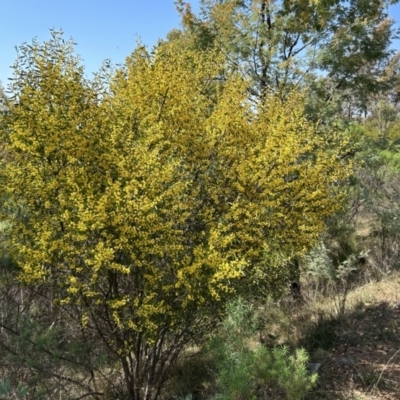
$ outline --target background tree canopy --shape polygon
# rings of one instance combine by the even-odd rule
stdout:
[[[183,31],[170,33],[170,38],[184,37],[185,43],[200,49],[216,47],[225,55],[230,66],[250,78],[249,93],[256,98],[262,98],[271,92],[284,96],[295,88],[309,88],[308,112],[316,119],[339,111],[346,119],[366,110],[369,96],[393,85],[393,79],[382,79],[382,74],[394,51],[388,47],[396,34],[393,29],[393,20],[388,17],[387,7],[397,1],[373,1],[353,0],[345,2],[337,0],[321,1],[215,0],[200,0],[201,8],[199,17],[191,11],[190,3],[179,0],[176,5],[182,16]]]

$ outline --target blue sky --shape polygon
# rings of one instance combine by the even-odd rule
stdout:
[[[171,29],[179,27],[180,19],[172,0],[0,0],[0,80],[3,86],[7,86],[7,78],[13,74],[10,68],[16,57],[15,46],[25,42],[30,42],[35,36],[40,41],[50,39],[49,28],[63,29],[65,38],[72,37],[77,44],[76,52],[82,57],[87,73],[97,71],[103,60],[109,58],[114,63],[122,62],[134,49],[138,38],[146,45],[151,46],[157,43],[158,38],[164,38]],[[194,10],[198,10],[198,0],[192,2]]]
[[[163,38],[172,29],[179,26],[179,16],[175,8],[173,0],[1,0],[0,5],[0,81],[5,87],[12,72],[10,68],[16,57],[15,46],[25,42],[30,42],[35,36],[40,41],[49,39],[49,28],[63,29],[66,38],[73,37],[77,43],[76,52],[82,57],[87,73],[97,71],[103,60],[109,58],[114,63],[122,62],[133,50],[139,36],[143,43],[149,46],[156,44],[158,38]],[[400,23],[400,3],[390,8],[390,16]],[[194,10],[198,10],[198,0],[191,0]],[[400,47],[399,42],[394,45]]]

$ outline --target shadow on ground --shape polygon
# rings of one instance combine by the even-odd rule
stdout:
[[[350,313],[340,317],[328,319],[320,317],[307,332],[300,344],[308,350],[311,363],[321,363],[320,376],[317,388],[306,398],[313,399],[400,399],[400,303],[391,304],[386,302],[370,305],[359,301]]]

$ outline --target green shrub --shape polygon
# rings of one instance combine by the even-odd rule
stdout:
[[[27,389],[20,384],[14,389],[11,386],[9,382],[5,380],[1,380],[0,383],[0,399],[22,399],[27,393]]]
[[[256,318],[252,306],[240,299],[229,305],[227,312],[227,316],[223,322],[219,333],[211,342],[210,348],[214,356],[216,368],[216,381],[218,393],[214,399],[229,400],[237,399],[248,400],[256,398],[256,389],[262,387],[273,388],[284,392],[287,399],[292,400],[300,399],[315,385],[317,378],[316,374],[310,375],[306,369],[308,358],[305,349],[297,349],[294,354],[290,353],[288,347],[278,347],[270,350],[254,341],[257,324]]]

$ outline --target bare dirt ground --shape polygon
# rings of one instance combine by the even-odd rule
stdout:
[[[321,363],[317,388],[307,398],[312,399],[355,399],[360,400],[385,399],[400,399],[400,276],[396,275],[377,283],[371,283],[357,289],[349,294],[347,309],[343,316],[327,319],[322,319],[305,337],[304,345],[309,348],[311,357],[310,361],[314,363]]]

